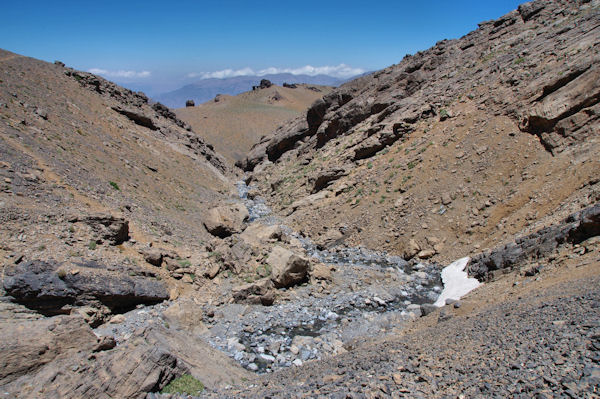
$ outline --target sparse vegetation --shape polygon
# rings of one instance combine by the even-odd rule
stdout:
[[[95,250],[97,247],[97,242],[95,240],[91,240],[88,245],[88,249],[93,250]]]
[[[115,190],[120,191],[120,188],[117,183],[113,181],[109,181],[110,186],[112,186]]]

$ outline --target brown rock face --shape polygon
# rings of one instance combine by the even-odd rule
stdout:
[[[279,246],[274,247],[269,256],[268,261],[272,268],[272,281],[277,288],[287,287],[301,283],[307,279],[310,265],[309,260],[303,257],[298,255],[291,251]]]
[[[220,238],[224,238],[236,233],[242,232],[245,228],[244,222],[248,219],[249,215],[248,211],[244,205],[239,203],[237,204],[220,206],[210,209],[204,223],[207,230],[212,234]]]
[[[3,321],[0,325],[0,333],[2,337],[0,341],[0,385],[3,385],[15,380],[20,376],[34,371],[53,360],[60,355],[87,350],[91,351],[99,341],[82,317],[59,316],[52,318],[46,319],[19,321]]]
[[[552,152],[561,151],[574,143],[583,141],[600,130],[600,75],[599,59],[588,59],[585,64],[575,66],[564,75],[553,80],[544,85],[541,94],[531,101],[531,107],[526,113],[520,126],[521,130],[538,135],[546,149]]]
[[[267,306],[273,305],[274,299],[273,284],[271,280],[267,278],[257,281],[232,288],[232,295],[237,304],[238,303],[261,304]]]

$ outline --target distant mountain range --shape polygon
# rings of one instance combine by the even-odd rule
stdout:
[[[184,107],[186,100],[192,99],[197,104],[203,103],[212,99],[218,94],[236,95],[251,90],[253,86],[258,85],[262,79],[269,79],[273,84],[282,85],[284,82],[289,83],[303,83],[319,85],[338,86],[347,81],[356,78],[354,77],[343,79],[325,75],[317,75],[313,76],[305,75],[297,75],[286,73],[281,74],[273,74],[261,76],[241,76],[221,79],[213,78],[201,80],[195,83],[189,84],[173,91],[153,96],[153,99],[169,107],[174,108]]]

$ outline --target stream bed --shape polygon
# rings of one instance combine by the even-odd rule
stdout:
[[[308,284],[293,288],[286,301],[267,307],[256,305],[228,304],[219,307],[212,318],[206,321],[210,329],[204,336],[213,346],[225,352],[247,369],[261,373],[270,372],[281,367],[299,366],[308,361],[345,352],[357,344],[399,328],[407,321],[420,316],[422,304],[435,302],[442,290],[440,274],[442,267],[434,263],[407,262],[403,258],[359,247],[337,247],[326,250],[320,249],[308,239],[286,227],[277,217],[272,215],[264,201],[260,198],[248,199],[248,187],[242,182],[237,184],[240,197],[249,210],[250,220],[268,224],[280,224],[285,233],[300,241],[307,255],[332,268],[334,282],[330,284]]]

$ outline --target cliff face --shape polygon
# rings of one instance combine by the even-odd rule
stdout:
[[[431,249],[450,258],[468,251],[473,244],[489,246],[540,222],[558,217],[597,200],[598,134],[599,129],[600,69],[599,1],[537,1],[524,4],[500,19],[480,23],[478,29],[457,40],[442,40],[429,50],[406,57],[398,64],[348,83],[313,104],[305,116],[283,127],[256,144],[240,166],[248,171],[275,208],[289,215],[290,222],[316,239],[340,230],[348,242],[410,254],[409,241],[414,240],[412,248]],[[309,201],[311,206],[297,206],[299,199],[323,189],[331,192],[323,200]]]

